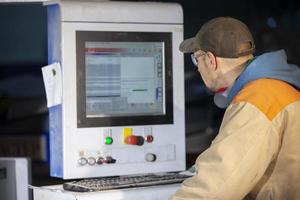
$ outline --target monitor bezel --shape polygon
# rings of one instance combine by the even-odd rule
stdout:
[[[172,60],[172,32],[123,32],[101,31],[76,31],[76,66],[77,74],[76,72],[77,102],[77,128],[98,127],[118,126],[137,125],[146,125],[173,124],[173,83]],[[115,116],[93,117],[87,117],[86,112],[86,99],[85,82],[86,84],[85,75],[85,41],[114,42],[163,42],[165,47],[164,51],[165,59],[164,58],[165,66],[164,80],[165,82],[165,115],[149,115],[127,116]]]

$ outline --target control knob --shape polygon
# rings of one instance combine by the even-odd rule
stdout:
[[[105,160],[107,162],[105,163],[111,164],[116,162],[116,159],[112,158],[111,156],[107,156]]]
[[[101,165],[106,162],[104,158],[100,156],[100,157],[97,158],[96,163],[99,165]]]

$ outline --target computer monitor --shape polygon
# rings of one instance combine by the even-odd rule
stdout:
[[[185,129],[184,106],[184,79],[183,56],[178,49],[180,43],[183,39],[183,21],[182,9],[178,4],[166,3],[95,1],[54,1],[47,2],[48,18],[48,51],[49,63],[60,62],[62,71],[62,104],[49,108],[50,130],[50,172],[52,176],[68,179],[165,172],[185,170]]]
[[[78,127],[120,126],[158,124],[169,124],[173,123],[173,108],[172,61],[172,37],[171,33],[114,32],[80,31],[76,31],[77,59],[77,103]]]

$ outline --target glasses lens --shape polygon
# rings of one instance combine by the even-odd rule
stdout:
[[[197,60],[196,59],[194,55],[195,54],[191,54],[191,59],[194,65],[197,66],[198,66]]]

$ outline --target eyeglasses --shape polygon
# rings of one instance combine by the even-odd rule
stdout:
[[[206,54],[206,52],[201,52],[201,53],[195,56],[194,52],[192,55],[191,53],[191,59],[193,63],[197,68],[198,64],[197,58],[198,58]]]

